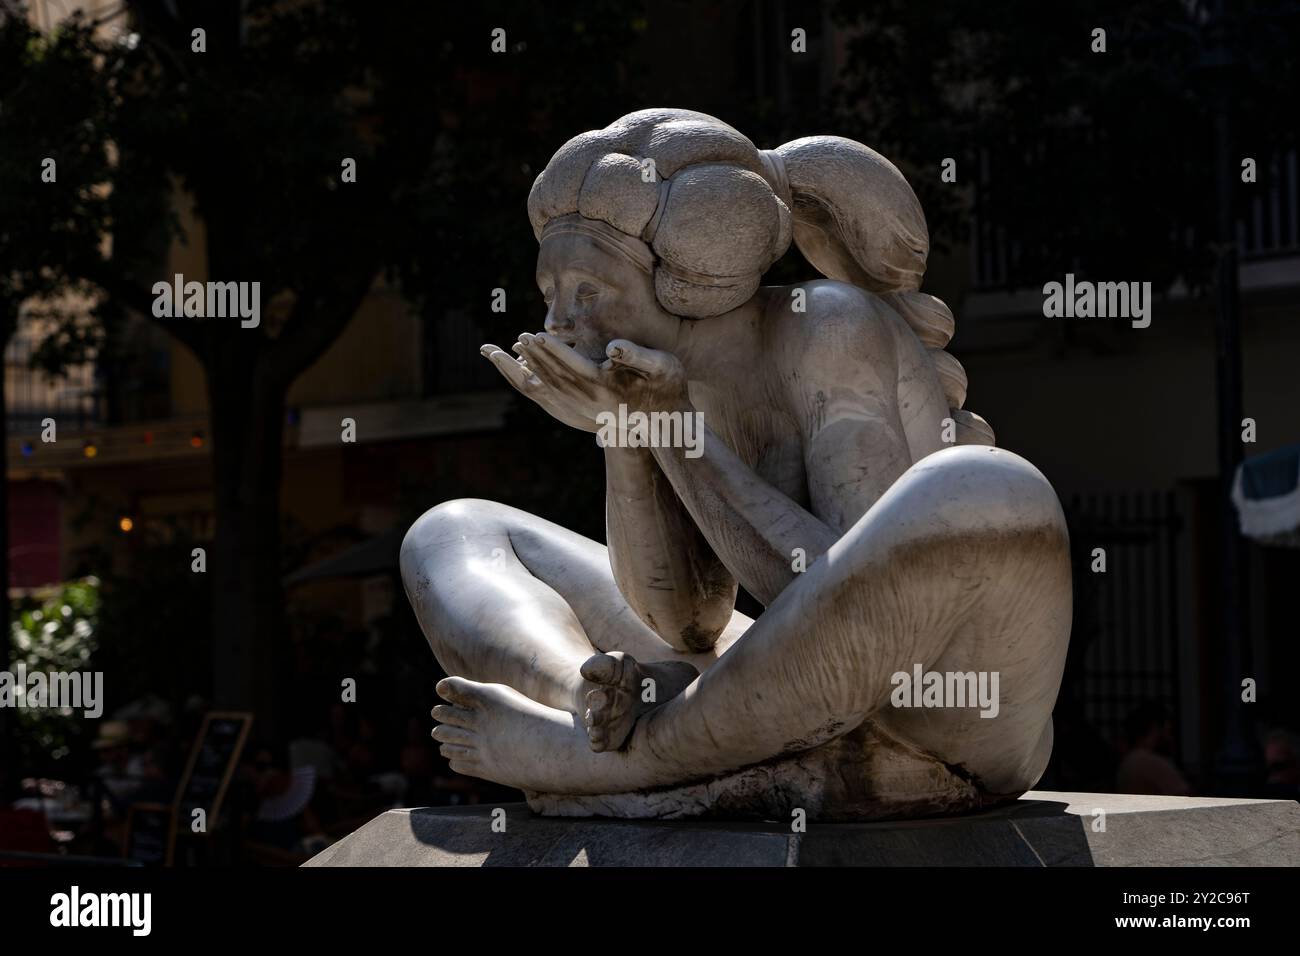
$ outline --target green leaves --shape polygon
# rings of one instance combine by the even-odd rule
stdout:
[[[42,593],[21,598],[14,602],[9,630],[12,668],[22,661],[28,672],[72,672],[89,670],[97,647],[100,600],[98,579],[89,577],[66,583]],[[15,710],[21,725],[20,741],[32,750],[21,763],[25,766],[37,767],[66,756],[81,727],[94,724],[83,720],[81,711],[63,711],[52,708],[24,708]]]

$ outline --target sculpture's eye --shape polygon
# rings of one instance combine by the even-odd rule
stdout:
[[[599,294],[599,289],[591,283],[584,282],[579,284],[576,294],[577,299],[581,301],[589,300],[595,297]]]
[[[544,301],[548,306],[551,304],[554,298],[554,291],[553,287],[548,286],[543,288],[542,292]]]

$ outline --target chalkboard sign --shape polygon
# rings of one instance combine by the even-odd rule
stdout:
[[[192,829],[194,819],[193,810],[202,808],[205,812],[207,830],[215,827],[222,803],[249,733],[253,718],[251,714],[239,712],[213,712],[206,716],[193,747],[178,789],[176,803],[176,823],[187,831]]]
[[[173,806],[156,803],[139,803],[131,805],[128,809],[123,845],[123,857],[148,865],[168,866],[172,864],[173,842],[175,830],[175,811]]]

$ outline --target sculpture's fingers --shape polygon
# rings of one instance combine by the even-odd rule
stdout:
[[[493,345],[484,345],[480,351],[494,365],[503,376],[515,389],[523,394],[528,395],[528,387],[540,384],[540,382],[527,365],[513,358],[507,353]]]
[[[651,378],[668,375],[676,361],[675,357],[668,353],[643,347],[624,339],[615,339],[607,345],[606,354],[612,364],[634,371]]]
[[[569,371],[567,367],[550,355],[532,334],[525,333],[519,337],[516,350],[526,359],[529,366],[540,379],[553,385],[576,384],[581,380]]]
[[[543,350],[544,354],[566,369],[577,378],[593,381],[597,379],[599,372],[598,366],[584,356],[551,335],[543,333],[533,336],[533,342]]]

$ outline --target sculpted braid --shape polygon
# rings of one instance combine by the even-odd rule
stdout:
[[[918,199],[899,170],[883,156],[860,143],[834,136],[815,136],[792,141],[774,151],[784,167],[794,215],[793,236],[800,251],[824,276],[871,290],[899,313],[929,352],[956,425],[956,444],[995,444],[994,431],[982,417],[963,409],[968,379],[959,361],[944,350],[956,327],[951,310],[938,298],[918,291],[929,250],[928,230]]]

